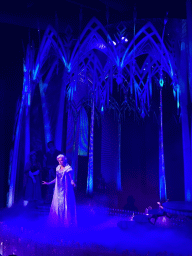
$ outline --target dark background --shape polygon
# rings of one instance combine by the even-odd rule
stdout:
[[[148,18],[163,18],[168,10],[168,18],[186,18],[185,1],[136,1],[129,2],[124,0],[114,1],[116,0],[104,1],[76,1],[78,4],[73,3],[73,1],[54,1],[54,3],[50,1],[29,1],[23,2],[13,1],[6,1],[0,4],[0,31],[1,35],[0,44],[1,53],[0,70],[0,119],[1,123],[0,160],[1,161],[0,168],[1,177],[0,182],[0,207],[5,207],[6,195],[8,188],[7,182],[8,178],[9,152],[12,146],[12,137],[17,100],[21,98],[23,82],[23,60],[27,45],[33,39],[35,42],[35,47],[38,48],[39,43],[48,24],[52,24],[58,32],[62,34],[67,24],[72,27],[75,38],[78,38],[79,34],[91,18],[95,16],[99,19],[104,26],[107,25],[106,14],[106,7],[105,3],[107,3],[109,10],[109,15],[108,24],[118,23],[122,20],[129,20],[133,18],[133,9],[135,3],[137,10],[137,19]],[[182,168],[176,168],[179,160],[182,167],[181,146],[181,126],[170,110],[170,105],[176,106],[174,102],[170,103],[169,98],[169,94],[167,94],[168,99],[164,106],[168,114],[165,118],[164,132],[165,144],[165,160],[167,169],[175,170],[178,174]],[[172,174],[167,174],[168,197],[175,200],[178,195],[183,200],[183,194],[177,194],[179,190],[175,188],[179,186],[183,189],[179,179],[172,179]],[[81,27],[79,21],[80,5],[82,5],[82,18]],[[148,133],[143,141],[141,147],[145,148],[145,146],[148,141]],[[127,160],[121,164],[126,166],[128,159],[123,154],[121,158]],[[156,151],[155,159],[159,159],[156,150]],[[153,134],[154,138],[157,140],[157,134]],[[154,151],[149,145],[148,150]],[[171,163],[175,162],[175,166]]]

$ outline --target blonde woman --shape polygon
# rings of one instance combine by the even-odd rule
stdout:
[[[53,180],[49,182],[43,181],[42,184],[47,185],[49,185],[55,183],[55,187],[49,216],[49,221],[50,223],[55,225],[68,227],[69,226],[76,226],[77,223],[76,218],[76,207],[74,191],[75,183],[73,180],[73,171],[71,167],[67,162],[67,158],[63,155],[61,154],[57,156],[57,160],[59,164],[56,168],[56,178]]]

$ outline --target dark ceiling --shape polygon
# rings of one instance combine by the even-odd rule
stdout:
[[[66,27],[66,24],[70,24],[73,29],[79,29],[79,17],[80,11],[82,8],[82,27],[83,29],[90,19],[94,16],[99,19],[104,26],[107,25],[106,13],[107,7],[109,15],[108,24],[112,24],[117,23],[123,20],[129,20],[133,18],[133,14],[134,6],[136,6],[137,14],[137,19],[148,18],[163,18],[168,11],[168,18],[186,18],[186,13],[185,0],[181,1],[181,0],[176,1],[170,0],[147,0],[143,1],[135,0],[130,1],[126,0],[94,0],[90,1],[82,0],[45,1],[29,0],[22,2],[15,1],[11,2],[8,0],[0,4],[0,22],[18,25],[33,28],[46,29],[47,25],[51,24],[58,27],[59,32],[63,32],[63,28]]]

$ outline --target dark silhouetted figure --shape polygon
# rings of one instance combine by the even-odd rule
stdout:
[[[129,195],[127,198],[127,203],[124,207],[124,210],[135,211],[133,212],[138,212],[138,208],[134,205],[135,200],[132,195]]]

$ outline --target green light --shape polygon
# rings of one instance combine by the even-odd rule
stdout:
[[[159,81],[160,86],[163,87],[164,83],[164,80],[161,78]]]

